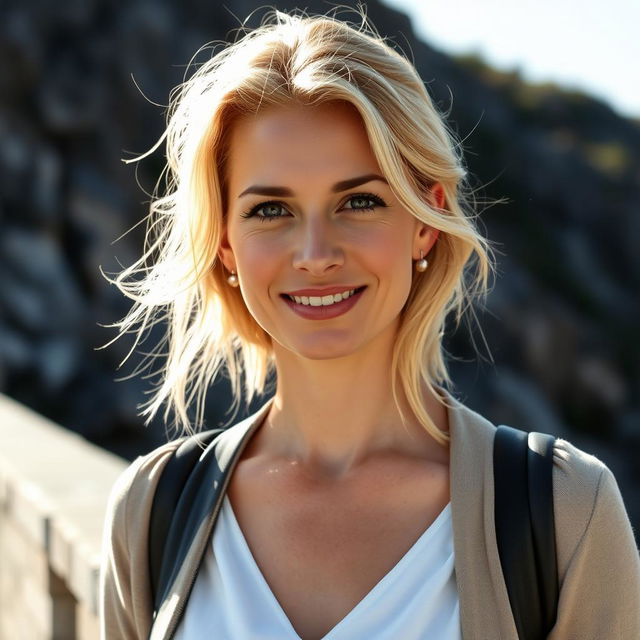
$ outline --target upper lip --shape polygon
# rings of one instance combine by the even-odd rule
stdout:
[[[328,295],[331,295],[360,288],[362,286],[350,285],[339,285],[335,286],[330,286],[319,288],[309,288],[285,292],[285,295],[296,296],[307,296],[320,297]]]

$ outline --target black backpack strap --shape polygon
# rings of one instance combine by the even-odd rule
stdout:
[[[177,506],[184,489],[203,451],[224,429],[217,429],[179,439],[180,444],[171,455],[163,470],[157,486],[152,505],[148,535],[149,543],[149,569],[154,611],[157,611],[161,603],[161,596],[165,591],[173,566],[166,543]]]
[[[494,444],[495,525],[499,555],[515,623],[520,640],[544,640],[554,624],[557,614],[558,586],[552,478],[554,437],[547,434],[526,432],[503,425],[497,428]]]

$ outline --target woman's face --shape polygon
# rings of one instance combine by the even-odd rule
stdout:
[[[226,268],[237,272],[245,304],[256,321],[273,338],[275,350],[279,345],[299,356],[314,359],[345,357],[362,349],[394,339],[400,313],[410,292],[414,260],[427,253],[438,233],[415,218],[398,204],[379,167],[356,109],[341,102],[309,107],[294,106],[268,109],[256,116],[244,117],[234,123],[230,137],[227,167],[228,207],[220,254]]]

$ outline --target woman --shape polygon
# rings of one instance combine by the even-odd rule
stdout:
[[[170,178],[168,192],[151,205],[160,229],[147,254],[114,282],[136,302],[120,329],[145,328],[157,307],[167,306],[170,323],[167,358],[160,385],[145,411],[151,418],[165,401],[188,430],[187,405],[196,396],[196,424],[201,422],[205,388],[224,366],[237,399],[263,393],[269,372],[276,372],[275,396],[258,413],[222,434],[236,456],[216,463],[229,468],[229,479],[221,509],[206,514],[207,524],[191,545],[172,589],[154,619],[148,560],[149,513],[161,472],[176,444],[171,443],[132,463],[113,491],[107,521],[101,587],[102,625],[104,638],[172,638],[392,639],[517,638],[500,564],[493,521],[492,443],[495,427],[455,399],[442,385],[450,383],[441,345],[445,319],[453,310],[457,321],[474,298],[485,293],[491,268],[489,244],[479,235],[463,196],[464,170],[453,141],[412,65],[378,38],[333,19],[293,17],[278,13],[276,19],[214,56],[176,93],[165,134]],[[640,626],[640,562],[625,509],[613,475],[604,464],[560,439],[554,444],[554,502],[560,595],[557,620],[549,638],[635,638]]]

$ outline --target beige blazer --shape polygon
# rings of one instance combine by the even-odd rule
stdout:
[[[613,473],[601,461],[559,438],[554,449],[553,488],[560,590],[557,621],[548,639],[555,640],[640,640],[640,558],[626,510]],[[199,530],[170,596],[153,622],[148,572],[148,523],[153,494],[161,471],[175,445],[171,442],[134,461],[115,484],[108,506],[100,586],[101,631],[103,640],[163,640],[171,637],[186,603],[186,597],[215,524],[216,512]],[[456,581],[459,595],[463,640],[518,640],[500,564],[495,535],[492,452],[495,426],[442,390],[449,403],[451,497]],[[222,436],[242,449],[269,410],[268,402],[258,413],[228,429]],[[237,455],[217,462],[221,465],[235,465]]]

